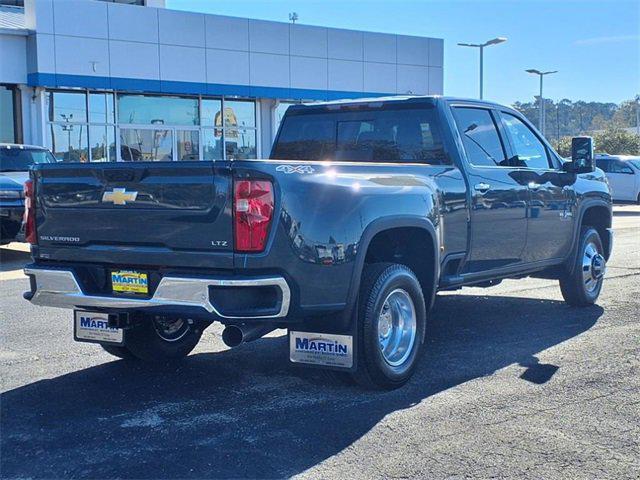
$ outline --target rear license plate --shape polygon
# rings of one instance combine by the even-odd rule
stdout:
[[[111,276],[112,288],[112,292],[125,293],[148,294],[148,274],[129,270],[121,270],[119,271],[112,271]]]
[[[119,328],[109,327],[109,314],[100,312],[80,311],[74,311],[74,339],[81,342],[104,343],[119,345],[124,345],[124,330]]]

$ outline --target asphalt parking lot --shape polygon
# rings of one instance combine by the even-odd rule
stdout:
[[[318,372],[288,364],[286,339],[281,332],[230,351],[220,342],[218,325],[207,330],[197,350],[182,363],[163,368],[132,364],[111,357],[94,345],[73,343],[70,311],[35,307],[21,298],[28,285],[19,268],[29,257],[17,244],[2,249],[0,374],[2,383],[0,431],[1,442],[0,475],[4,478],[174,478],[285,477],[384,478],[393,477],[640,478],[640,207],[626,206],[615,208],[616,242],[599,305],[580,310],[563,304],[557,282],[531,279],[506,282],[490,289],[470,289],[439,295],[430,325],[427,351],[412,382],[400,390],[382,393],[363,392],[356,387],[328,383]]]

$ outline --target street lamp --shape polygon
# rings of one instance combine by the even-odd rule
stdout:
[[[527,69],[526,72],[532,74],[538,75],[540,78],[540,92],[539,99],[540,103],[539,110],[539,129],[543,136],[545,135],[545,120],[544,111],[545,109],[543,95],[543,76],[556,73],[559,71],[550,71],[542,72],[536,69]]]
[[[479,76],[480,82],[479,89],[480,93],[479,98],[483,100],[483,54],[484,48],[488,46],[495,45],[506,42],[508,38],[502,37],[499,37],[489,40],[484,43],[480,44],[462,43],[458,43],[458,46],[470,47],[479,48],[480,56],[480,69]]]
[[[62,126],[62,131],[67,131],[68,135],[68,160],[71,161],[71,151],[72,147],[71,142],[71,133],[73,130],[73,124],[71,124],[73,117],[73,113],[67,114],[59,114],[65,122]]]

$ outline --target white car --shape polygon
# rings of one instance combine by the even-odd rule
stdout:
[[[620,155],[596,155],[596,159],[597,167],[604,171],[611,187],[612,196],[614,201],[631,201],[640,204],[640,157]]]

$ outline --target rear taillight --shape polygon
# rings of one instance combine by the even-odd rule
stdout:
[[[274,210],[274,201],[273,186],[271,182],[266,180],[234,180],[234,249],[239,252],[259,252],[264,250]]]
[[[34,185],[32,180],[27,180],[24,185],[24,200],[25,206],[23,219],[25,236],[25,241],[33,245],[37,244],[35,208],[35,204]]]

